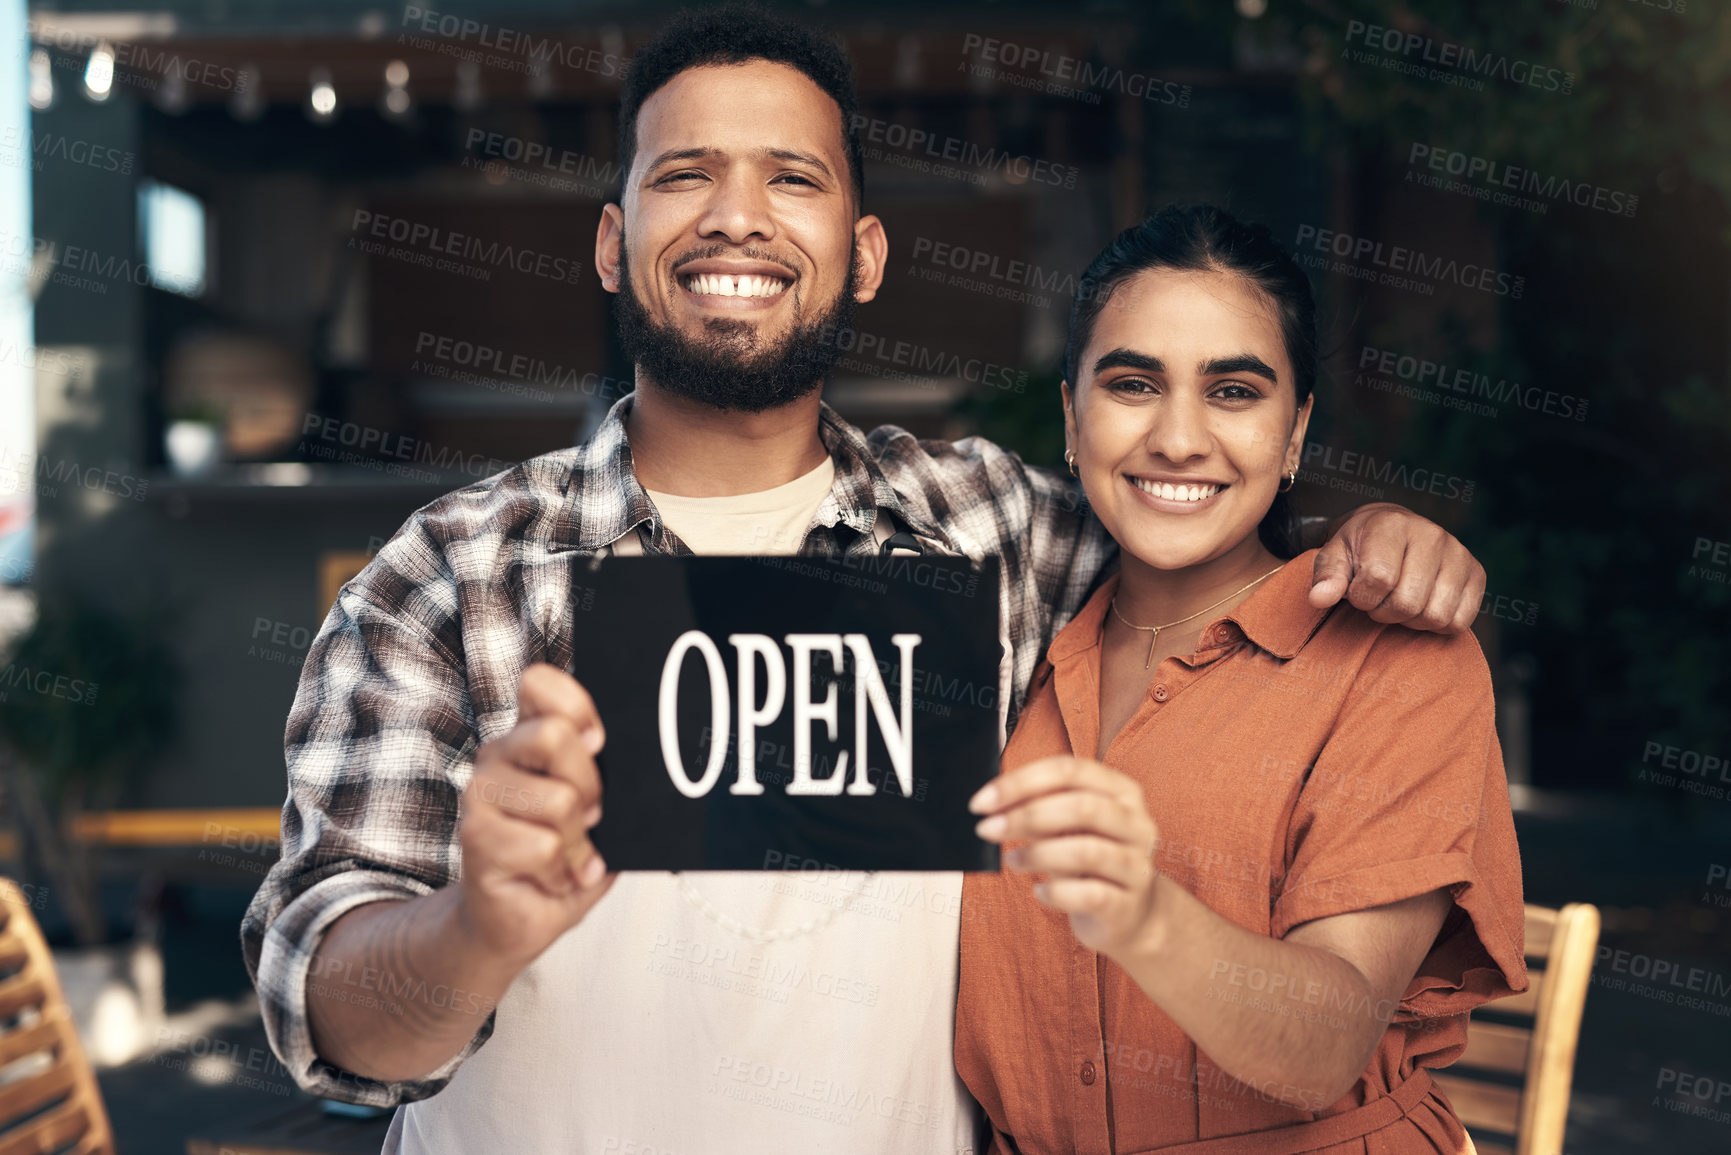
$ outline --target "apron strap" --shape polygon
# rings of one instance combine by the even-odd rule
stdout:
[[[609,552],[616,556],[639,556],[645,553],[640,528],[635,528],[617,539],[608,548]]]
[[[873,537],[881,553],[896,556],[919,556],[924,552],[922,544],[911,534],[897,529],[893,520],[885,510],[879,507],[873,529]],[[617,539],[608,547],[608,552],[616,556],[639,556],[645,553],[641,526]]]
[[[910,533],[898,530],[893,520],[883,507],[878,506],[872,534],[880,554],[891,556],[921,556],[925,549],[915,536]]]

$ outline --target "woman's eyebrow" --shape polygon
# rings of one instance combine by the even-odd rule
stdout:
[[[1277,373],[1267,363],[1253,354],[1242,353],[1236,355],[1203,361],[1198,364],[1198,375],[1203,376],[1217,376],[1246,373],[1263,377],[1271,384],[1278,384]]]
[[[1108,369],[1123,367],[1136,369],[1153,373],[1165,373],[1165,367],[1163,361],[1157,357],[1135,351],[1125,347],[1119,347],[1104,353],[1093,365],[1093,372],[1097,374]]]

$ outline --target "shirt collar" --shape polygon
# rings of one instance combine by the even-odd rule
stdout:
[[[563,487],[564,502],[553,529],[553,548],[598,551],[647,523],[651,538],[660,536],[660,515],[635,474],[625,425],[634,397],[630,392],[616,402],[591,436],[577,449]],[[880,508],[914,532],[949,545],[949,538],[933,525],[913,520],[880,468],[863,434],[820,400],[818,432],[835,465],[835,482],[814,516],[817,522],[829,528],[842,523],[862,535],[871,536]]]
[[[647,522],[653,527],[658,518],[655,508],[635,475],[625,424],[634,397],[629,392],[618,400],[589,438],[577,448],[563,487],[564,501],[554,524],[553,547],[597,552]]]
[[[830,494],[818,508],[814,519],[831,528],[840,522],[865,537],[872,535],[880,509],[890,515],[899,530],[903,525],[917,536],[934,539],[950,552],[957,552],[949,535],[936,523],[916,518],[902,501],[884,473],[864,434],[820,400],[819,435],[836,466],[836,478]]]
[[[1292,559],[1235,608],[1210,620],[1201,637],[1199,652],[1247,640],[1272,655],[1285,660],[1296,656],[1318,629],[1333,607],[1318,609],[1308,603],[1316,550],[1307,551]],[[1101,586],[1071,622],[1057,635],[1047,653],[1054,666],[1099,645],[1102,624],[1120,582],[1116,573]]]
[[[1249,641],[1276,657],[1287,659],[1295,657],[1320,627],[1333,607],[1315,608],[1308,601],[1317,550],[1309,550],[1292,559],[1233,610],[1222,616],[1224,621],[1233,624]]]

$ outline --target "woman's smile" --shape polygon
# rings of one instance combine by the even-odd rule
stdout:
[[[1219,500],[1230,486],[1225,482],[1175,477],[1156,477],[1126,473],[1122,475],[1148,507],[1161,512],[1183,515],[1193,515],[1211,510],[1219,506]]]

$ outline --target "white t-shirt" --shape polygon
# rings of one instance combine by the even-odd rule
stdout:
[[[952,1056],[962,878],[960,873],[860,874],[795,863],[785,872],[623,873],[602,901],[517,978],[498,1008],[494,1033],[439,1094],[399,1109],[384,1155],[467,1155],[482,1151],[702,1155],[733,1152],[960,1153],[974,1151],[975,1107],[954,1068]],[[737,497],[689,498],[650,494],[669,528],[699,554],[793,554],[834,480],[828,458],[819,468],[777,489]]]
[[[835,473],[833,460],[826,456],[820,466],[784,485],[754,493],[722,498],[693,498],[646,490],[668,528],[698,555],[791,555],[796,554],[817,510],[832,489]]]

